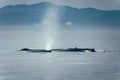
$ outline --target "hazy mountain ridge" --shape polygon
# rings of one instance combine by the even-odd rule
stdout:
[[[104,10],[100,10],[93,8],[85,8],[79,9],[67,6],[61,6],[46,2],[42,2],[44,3],[33,4],[31,5],[25,5],[21,4],[23,5],[6,6],[2,8],[0,8],[0,25],[25,25],[38,24],[43,20],[44,16],[44,15],[46,11],[47,6],[51,6],[53,7],[60,8],[61,11],[60,16],[60,22],[63,26],[64,24],[65,26],[66,22],[72,22],[77,25],[103,25],[116,26],[120,26],[120,10],[114,10],[108,11]]]

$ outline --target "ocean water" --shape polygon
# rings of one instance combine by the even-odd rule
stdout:
[[[18,50],[25,47],[32,48],[40,48],[44,49],[46,43],[44,39],[44,35],[40,32],[30,31],[22,31],[24,32],[18,31],[1,31],[0,34],[0,80],[120,80],[120,51],[119,53],[120,47],[120,40],[119,36],[120,32],[118,31],[72,31],[64,32],[66,31],[58,32],[59,36],[55,36],[54,44],[53,44],[51,48],[60,48],[79,47],[86,48],[86,47],[90,48],[94,48],[98,50],[111,50],[111,52],[97,52],[93,53],[69,52],[62,52],[42,53],[29,53],[17,51]],[[115,51],[117,50],[118,52]]]

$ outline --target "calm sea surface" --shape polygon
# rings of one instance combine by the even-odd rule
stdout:
[[[31,48],[45,48],[44,43],[46,43],[44,39],[43,34],[40,32],[23,32],[17,31],[19,32],[12,31],[14,32],[8,31],[1,31],[0,34],[0,80],[120,80],[120,52],[109,52],[105,53],[101,52],[91,53],[72,53],[74,52],[68,53],[63,52],[43,53],[30,53],[20,52],[16,50],[26,47]],[[102,50],[106,50],[110,49],[114,51],[115,50],[119,50],[120,48],[120,37],[119,39],[120,32],[102,31],[104,32],[98,31],[94,31],[96,32],[90,31],[80,31],[72,32],[68,31],[70,32],[58,32],[59,37],[55,36],[54,44],[51,46],[54,48],[61,48],[76,47],[80,47],[84,48],[85,47],[98,49]]]

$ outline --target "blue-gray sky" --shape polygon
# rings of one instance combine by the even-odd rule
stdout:
[[[47,2],[45,1],[50,2],[61,5],[65,5],[79,8],[93,7],[99,9],[111,10],[115,10],[120,9],[120,0],[0,0],[0,7],[2,7],[8,5],[24,4],[30,4],[42,2]]]

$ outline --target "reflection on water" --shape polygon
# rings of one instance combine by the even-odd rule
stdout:
[[[7,53],[0,53],[0,80],[120,80],[120,54],[118,53],[54,53],[48,53],[44,54],[40,53],[32,53],[14,52],[11,52]]]

